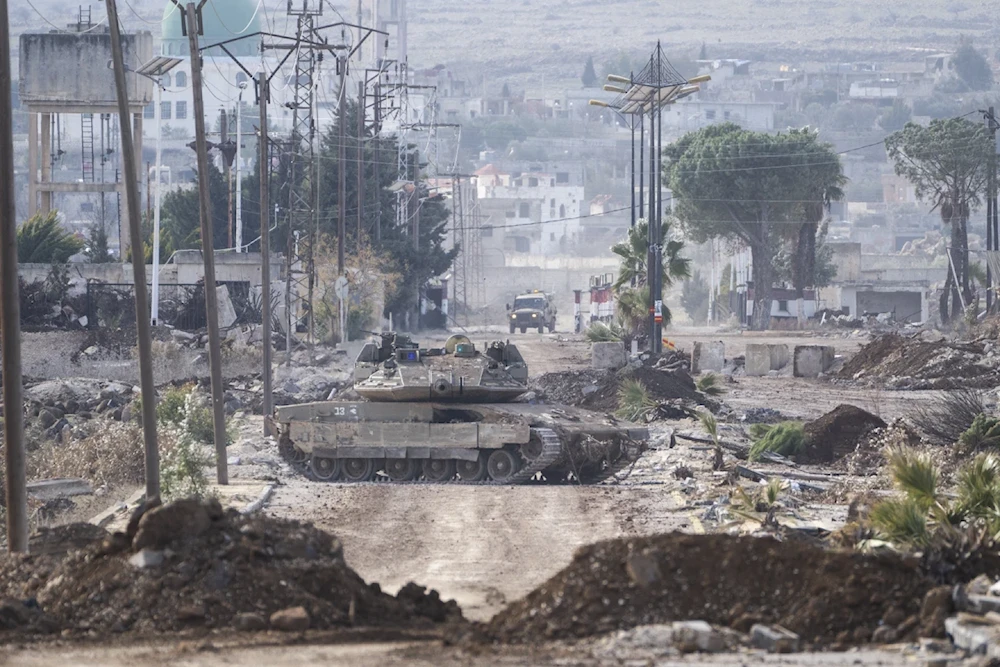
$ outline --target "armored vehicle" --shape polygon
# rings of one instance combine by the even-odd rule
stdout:
[[[355,365],[355,392],[365,400],[308,403],[277,408],[275,418],[282,456],[304,474],[315,480],[359,482],[381,479],[396,481],[524,483],[530,481],[597,483],[611,477],[634,462],[645,448],[648,429],[568,406],[556,406],[511,402],[526,391],[527,366],[514,345],[496,340],[480,351],[465,336],[452,336],[443,348],[422,348],[405,336],[389,333],[364,346]]]
[[[544,327],[548,327],[549,332],[554,332],[556,325],[556,307],[550,296],[543,292],[537,290],[517,296],[514,301],[513,307],[508,306],[509,328],[510,333],[514,333],[516,328],[522,333],[526,333],[529,328],[537,328],[538,333],[543,333]]]

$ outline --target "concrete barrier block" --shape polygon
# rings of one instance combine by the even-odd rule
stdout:
[[[746,344],[745,371],[748,376],[766,376],[771,371],[778,371],[787,365],[790,356],[788,346],[781,344]]]
[[[623,343],[618,341],[610,342],[598,342],[592,343],[592,367],[595,369],[616,370],[625,366],[627,362]]]
[[[725,362],[725,346],[723,341],[713,341],[709,342],[694,342],[692,361],[692,372],[696,374],[708,371],[722,372]]]
[[[808,345],[794,347],[793,371],[794,377],[816,377],[820,374],[825,372],[832,366],[835,356],[835,351],[833,346]]]

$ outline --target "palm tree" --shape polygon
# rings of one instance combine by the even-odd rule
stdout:
[[[643,286],[647,283],[648,221],[641,218],[629,231],[626,238],[611,247],[612,252],[622,258],[618,278],[612,287],[619,292],[625,287],[631,286],[634,278],[635,286]],[[690,277],[690,260],[679,256],[685,244],[678,240],[668,240],[671,236],[671,224],[668,218],[662,222],[660,238],[666,240],[662,248],[663,276],[663,288],[671,287],[676,279],[685,279]]]

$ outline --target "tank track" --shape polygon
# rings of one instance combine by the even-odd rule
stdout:
[[[392,481],[385,478],[377,478],[371,482],[380,483],[407,484],[434,484],[447,483],[481,485],[509,485],[522,484],[532,481],[535,475],[560,463],[563,459],[563,444],[554,430],[546,428],[534,427],[530,431],[539,437],[542,445],[541,451],[535,459],[526,462],[519,470],[506,480],[497,480],[487,479],[477,482],[460,480],[456,477],[446,482],[436,482],[427,480],[399,481]],[[324,480],[316,476],[311,467],[309,459],[298,455],[293,444],[283,434],[279,441],[279,453],[282,459],[296,472],[312,481],[331,483],[341,480]]]

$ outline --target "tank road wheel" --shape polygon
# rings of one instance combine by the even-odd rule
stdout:
[[[449,481],[455,476],[456,470],[456,461],[448,459],[428,459],[423,461],[423,475],[426,480],[440,483]]]
[[[342,460],[342,474],[345,481],[352,482],[364,482],[371,481],[374,477],[377,470],[377,466],[374,459],[366,458],[350,458]]]
[[[479,456],[475,461],[459,460],[456,463],[457,472],[460,479],[465,482],[479,482],[485,480],[488,473],[487,468],[487,460],[484,452],[480,452]]]
[[[400,482],[411,481],[417,479],[420,473],[420,461],[413,459],[386,459],[384,467],[384,471],[389,478],[393,481]]]
[[[317,456],[313,455],[310,462],[310,467],[316,478],[322,481],[334,481],[340,477],[342,469],[342,462],[338,459]]]
[[[491,479],[501,482],[505,481],[515,474],[520,468],[520,460],[514,452],[504,449],[497,449],[490,453],[487,463],[487,469]]]

